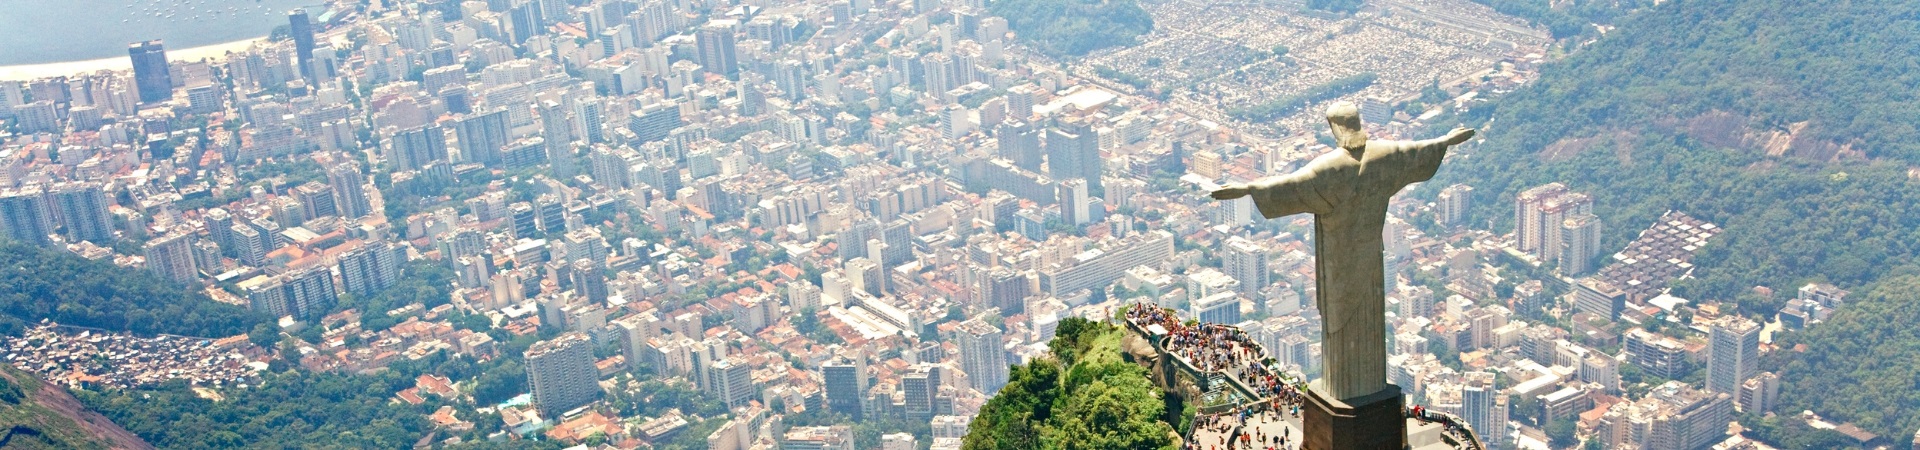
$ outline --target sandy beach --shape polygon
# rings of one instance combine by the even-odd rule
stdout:
[[[130,70],[131,60],[125,55],[117,57],[78,61],[8,66],[0,66],[0,80],[30,80],[58,76],[71,76],[103,70]],[[204,59],[220,59],[230,52],[240,52],[266,40],[265,36],[250,39],[183,49],[167,49],[167,56],[170,61],[198,61]]]

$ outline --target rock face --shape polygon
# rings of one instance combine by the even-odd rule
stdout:
[[[39,380],[32,375],[0,364],[0,381],[4,381],[0,403],[0,448],[103,448],[149,450],[154,447],[104,416],[87,408],[59,386]]]

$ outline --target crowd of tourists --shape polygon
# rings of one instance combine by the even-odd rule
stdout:
[[[1299,418],[1305,397],[1297,379],[1286,375],[1266,357],[1262,348],[1245,332],[1233,326],[1202,323],[1190,325],[1182,322],[1174,312],[1143,302],[1127,308],[1126,318],[1144,328],[1158,324],[1166,333],[1166,351],[1179,357],[1200,371],[1224,373],[1254,391],[1259,398],[1227,412],[1195,416],[1192,437],[1183,448],[1191,450],[1267,449],[1265,450],[1297,449],[1299,437],[1291,434],[1291,428],[1281,427],[1279,434],[1270,434],[1259,425]],[[1218,434],[1210,439],[1201,436],[1208,433]]]
[[[1205,323],[1190,325],[1181,322],[1176,313],[1150,304],[1137,304],[1127,310],[1127,318],[1143,325],[1159,325],[1167,331],[1166,351],[1178,356],[1203,372],[1220,372],[1232,377],[1254,391],[1260,398],[1288,397],[1298,401],[1299,390],[1266,356],[1263,349],[1245,332],[1236,327],[1219,324]]]

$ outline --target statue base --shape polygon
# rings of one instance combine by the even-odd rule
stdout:
[[[1307,401],[1303,408],[1303,450],[1402,450],[1407,448],[1407,422],[1404,410],[1404,396],[1400,387],[1390,384],[1381,391],[1346,402],[1324,395],[1318,387],[1308,389]]]

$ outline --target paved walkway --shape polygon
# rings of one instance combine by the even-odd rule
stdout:
[[[1247,414],[1244,419],[1239,415],[1209,416],[1198,417],[1187,448],[1199,450],[1222,450],[1237,449],[1260,450],[1294,450],[1299,448],[1302,435],[1301,420],[1292,407],[1287,407],[1284,412],[1267,412]]]

